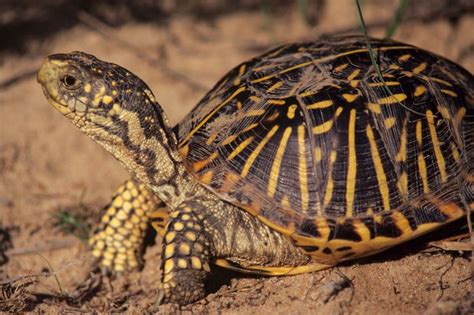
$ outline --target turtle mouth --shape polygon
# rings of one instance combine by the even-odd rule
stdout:
[[[37,75],[37,82],[41,85],[43,92],[45,96],[52,106],[65,115],[71,112],[71,111],[67,104],[61,103],[60,86],[59,80],[60,74],[60,69],[67,65],[66,63],[62,62],[53,61],[47,58],[43,63]]]
[[[68,117],[72,114],[80,116],[84,116],[87,112],[88,107],[75,96],[73,91],[68,92],[63,90],[64,80],[71,80],[72,76],[69,74],[71,66],[68,62],[49,58],[47,58],[43,63],[37,75],[37,82],[41,85],[44,95],[52,106],[60,112]],[[75,90],[80,87],[76,87]]]

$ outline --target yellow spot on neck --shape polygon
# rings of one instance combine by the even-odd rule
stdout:
[[[107,105],[111,103],[113,100],[113,98],[111,96],[107,95],[102,98],[102,102]]]
[[[84,90],[86,93],[90,93],[92,89],[91,85],[92,84],[88,83],[84,85]]]

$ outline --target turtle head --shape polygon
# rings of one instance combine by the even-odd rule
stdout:
[[[139,78],[127,70],[115,64],[102,61],[91,55],[80,52],[74,52],[67,54],[55,54],[47,57],[38,73],[37,78],[43,89],[44,94],[50,103],[54,107],[84,132],[95,140],[113,143],[124,141],[130,141],[129,128],[141,128],[145,131],[159,135],[163,134],[154,129],[158,128],[165,129],[165,135],[170,132],[169,127],[163,112],[147,85]]]
[[[101,145],[118,159],[135,177],[144,182],[153,174],[158,182],[172,177],[175,165],[180,162],[179,154],[176,149],[177,145],[176,137],[169,124],[165,114],[148,87],[142,80],[127,70],[117,65],[102,61],[91,55],[79,52],[74,52],[67,54],[57,54],[47,57],[38,73],[37,78],[43,89],[44,93],[50,104],[65,116],[82,131]]]

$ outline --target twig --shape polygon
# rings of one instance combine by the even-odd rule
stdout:
[[[438,301],[443,297],[445,288],[443,284],[443,278],[446,274],[452,267],[454,264],[455,257],[451,257],[451,261],[437,268],[438,270],[449,264],[449,267],[444,270],[440,276],[438,283],[439,284],[440,292],[437,298],[437,302]]]
[[[36,254],[39,252],[49,251],[61,249],[69,247],[75,243],[75,241],[70,239],[65,239],[61,240],[55,240],[49,241],[50,244],[45,245],[41,245],[29,247],[18,248],[14,248],[6,251],[7,256],[16,256],[32,254]]]
[[[472,251],[472,245],[468,242],[458,242],[442,241],[439,241],[435,242],[430,242],[429,245],[435,247],[439,248],[445,251],[446,251],[467,252]]]

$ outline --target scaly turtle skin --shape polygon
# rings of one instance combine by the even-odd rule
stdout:
[[[445,59],[410,45],[386,40],[371,40],[385,83],[380,82],[371,63],[364,40],[360,37],[340,37],[312,43],[285,45],[240,65],[229,71],[177,127],[171,128],[161,107],[145,83],[124,68],[79,52],[49,56],[37,75],[48,101],[85,133],[114,155],[132,175],[134,179],[121,186],[102,217],[100,226],[91,240],[94,255],[99,258],[103,268],[118,272],[139,267],[140,252],[146,227],[150,221],[163,236],[161,298],[168,302],[187,304],[203,297],[210,262],[241,271],[272,275],[286,275],[323,269],[343,261],[373,254],[438,228],[447,223],[463,217],[474,209],[474,78],[468,71]]]

